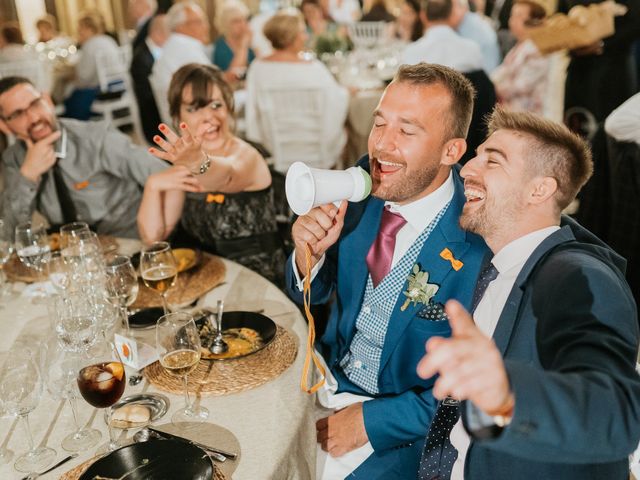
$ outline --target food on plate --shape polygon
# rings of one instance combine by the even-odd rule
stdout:
[[[255,330],[250,328],[243,327],[241,328],[235,328],[223,329],[223,338],[228,346],[228,350],[221,354],[213,354],[206,346],[201,347],[201,358],[206,359],[219,359],[232,358],[246,355],[258,350],[263,346],[263,340],[259,333]],[[208,324],[205,323],[201,328],[200,335],[203,345],[209,346],[215,335],[215,330],[211,330]]]

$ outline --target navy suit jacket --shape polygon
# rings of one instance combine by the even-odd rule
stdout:
[[[569,218],[563,218],[563,227],[543,241],[528,260],[516,280],[499,320],[493,337],[504,358],[509,379],[516,398],[516,405],[512,422],[497,438],[472,441],[465,464],[465,479],[500,480],[514,479],[611,480],[629,478],[627,455],[635,449],[640,438],[640,379],[635,370],[639,337],[635,303],[624,278],[624,260],[598,239]],[[469,430],[478,418],[478,410],[468,401],[462,411],[465,425]]]
[[[430,321],[416,316],[423,305],[411,305],[404,311],[399,311],[406,297],[402,293],[407,287],[404,283],[390,319],[382,353],[378,378],[379,393],[376,398],[363,404],[364,421],[367,434],[375,452],[350,478],[405,478],[415,476],[425,436],[437,405],[431,393],[433,379],[422,380],[416,373],[416,365],[425,352],[425,342],[433,336],[450,336],[450,328],[447,321]],[[378,233],[384,202],[372,196],[362,202],[349,204],[340,238],[327,252],[324,264],[311,284],[311,303],[325,303],[335,291],[336,297],[325,334],[317,346],[338,381],[338,390],[371,396],[347,379],[338,364],[349,350],[356,329],[355,324],[360,310],[369,273],[365,258]],[[487,248],[481,238],[460,229],[458,219],[465,200],[463,186],[458,171],[454,169],[455,193],[446,212],[426,241],[415,261],[421,270],[429,272],[429,283],[439,284],[439,290],[431,302],[443,304],[453,297],[469,308],[478,274]],[[302,303],[302,294],[297,288],[290,258],[287,264],[287,286],[289,295],[298,303]],[[457,271],[452,268],[452,263],[439,255],[445,248],[449,249],[455,258],[463,262],[463,267]],[[359,164],[368,169],[368,159],[365,155]]]

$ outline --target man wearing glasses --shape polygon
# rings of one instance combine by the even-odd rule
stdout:
[[[132,238],[137,237],[136,214],[140,203],[142,188],[149,175],[167,167],[163,162],[149,155],[144,148],[133,145],[128,137],[115,129],[110,129],[107,122],[84,122],[67,119],[57,119],[50,98],[37,91],[28,79],[18,77],[0,78],[0,130],[17,138],[18,142],[5,150],[2,156],[5,184],[0,215],[10,229],[20,222],[29,220],[34,210],[38,210],[53,226],[80,220],[87,222],[99,233]]]

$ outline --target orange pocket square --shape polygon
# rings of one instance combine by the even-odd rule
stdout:
[[[464,265],[462,261],[455,259],[451,251],[447,248],[444,248],[440,253],[440,257],[444,259],[445,260],[450,261],[453,269],[457,271],[459,271],[463,266]]]

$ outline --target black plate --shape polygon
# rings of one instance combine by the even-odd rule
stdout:
[[[140,310],[136,313],[129,316],[129,324],[131,328],[148,328],[153,327],[157,324],[157,320],[164,314],[163,308],[159,307],[153,307]]]
[[[222,325],[223,333],[226,329],[233,328],[241,328],[243,327],[250,328],[258,332],[263,339],[263,343],[261,347],[247,354],[234,357],[217,359],[207,358],[201,358],[204,360],[229,360],[249,355],[261,350],[271,342],[275,336],[277,328],[273,320],[262,314],[254,312],[242,311],[230,311],[228,312],[223,312]],[[203,323],[208,321],[206,317],[202,316],[196,319],[196,324],[200,327]],[[201,336],[203,347],[207,341],[206,337]],[[211,317],[215,326],[215,313],[211,313]]]
[[[81,476],[79,480],[92,480],[97,476],[112,478],[122,478],[125,474],[128,480],[173,480],[180,479],[211,480],[215,471],[211,460],[203,450],[188,443],[176,440],[150,440],[146,442],[133,444],[123,447],[98,460]]]

